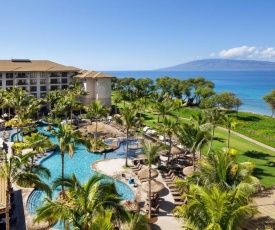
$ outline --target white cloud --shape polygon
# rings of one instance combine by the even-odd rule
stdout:
[[[211,52],[210,57],[215,57],[216,55],[216,53],[212,53]]]
[[[219,56],[222,58],[241,59],[245,59],[264,60],[275,60],[275,50],[273,47],[265,48],[251,47],[247,46],[243,46],[241,47],[237,47],[226,50],[223,50],[219,52]],[[212,58],[212,53],[211,56]]]

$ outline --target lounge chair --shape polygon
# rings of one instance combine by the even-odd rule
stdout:
[[[137,173],[142,169],[142,165],[140,165],[140,167],[138,169],[132,170],[135,174],[139,174]]]
[[[165,184],[173,182],[176,176],[174,173],[170,176],[172,177],[164,178],[164,181],[167,183]]]
[[[176,201],[181,201],[182,200],[182,196],[178,194],[179,195],[173,195],[173,199]]]
[[[186,203],[185,201],[175,201],[174,204],[176,206],[180,206]]]
[[[158,214],[159,212],[160,205],[158,203],[154,208],[152,205],[151,209],[151,213],[154,214]],[[148,214],[149,210],[149,206],[146,207],[146,211]]]
[[[171,194],[174,195],[180,195],[180,191],[179,193],[178,189],[174,188],[173,189],[169,189]]]
[[[140,167],[141,164],[139,162],[138,164],[131,167],[132,170],[134,170]]]
[[[170,169],[168,173],[163,173],[162,176],[164,178],[171,177],[171,176],[173,172],[174,171]]]

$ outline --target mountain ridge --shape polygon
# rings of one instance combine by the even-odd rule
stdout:
[[[158,70],[275,70],[275,62],[266,61],[246,60],[224,59],[201,59],[203,60],[198,60],[185,63],[173,66],[160,69]]]

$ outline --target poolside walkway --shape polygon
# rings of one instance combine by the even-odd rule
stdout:
[[[103,174],[114,178],[119,179],[126,183],[128,182],[122,177],[122,173],[126,175],[126,179],[130,177],[134,179],[138,186],[136,187],[129,185],[132,189],[135,195],[135,199],[140,203],[146,201],[147,194],[142,190],[140,181],[137,179],[136,175],[132,174],[131,169],[124,169],[123,167],[125,164],[125,159],[105,159],[93,163],[91,166],[93,170]],[[171,229],[175,230],[182,229],[181,226],[182,224],[178,222],[175,218],[171,213],[174,208],[174,201],[172,196],[164,181],[163,180],[160,174],[156,179],[160,181],[165,185],[165,189],[160,193],[160,208],[158,216],[158,220],[152,225],[152,229],[170,230]],[[146,211],[141,208],[141,213]],[[131,160],[128,160],[130,166],[131,165]]]

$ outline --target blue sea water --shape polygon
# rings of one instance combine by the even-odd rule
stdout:
[[[149,78],[153,80],[160,77],[167,76],[181,79],[182,80],[189,78],[205,77],[205,79],[213,81],[215,84],[215,90],[218,94],[223,91],[235,93],[237,97],[242,100],[243,104],[240,108],[241,111],[248,111],[261,114],[267,115],[271,115],[271,112],[268,106],[269,105],[262,100],[263,96],[275,89],[275,71],[271,70],[265,71],[104,71],[110,74],[119,78],[129,77],[140,78]]]

